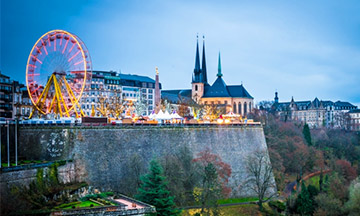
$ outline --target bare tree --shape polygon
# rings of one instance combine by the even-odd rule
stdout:
[[[267,152],[263,151],[257,151],[252,155],[250,155],[247,159],[246,163],[246,167],[248,175],[246,182],[247,186],[255,193],[257,194],[259,200],[258,203],[260,210],[262,210],[262,204],[273,197],[276,193],[276,186],[273,175],[271,163]]]

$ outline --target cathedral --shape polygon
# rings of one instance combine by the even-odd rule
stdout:
[[[208,84],[208,80],[206,63],[205,46],[205,42],[203,39],[203,47],[202,51],[201,68],[200,65],[200,59],[199,44],[197,39],[195,59],[195,67],[192,76],[192,89],[176,90],[162,90],[162,98],[168,100],[173,103],[179,103],[180,98],[190,99],[199,104],[217,105],[221,105],[226,107],[226,113],[231,111],[237,114],[244,116],[248,113],[252,111],[254,105],[253,101],[253,97],[247,92],[243,85],[227,85],[222,77],[223,77],[221,66],[221,60],[219,52],[218,64],[218,68],[217,72],[216,79],[212,85]]]

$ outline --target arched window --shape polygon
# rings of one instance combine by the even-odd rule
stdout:
[[[234,101],[233,108],[233,113],[237,113],[236,110],[236,103]]]
[[[198,87],[199,86],[195,85],[195,91],[198,91]]]
[[[238,107],[238,114],[242,115],[242,111],[241,102],[239,102]]]
[[[249,102],[249,112],[251,112],[252,107],[251,106],[251,102]]]
[[[248,114],[247,113],[247,103],[245,101],[244,106],[244,115]]]

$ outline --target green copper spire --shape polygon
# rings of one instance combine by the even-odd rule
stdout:
[[[217,76],[220,77],[222,77],[221,68],[221,64],[220,51],[219,53],[218,66],[218,72]]]

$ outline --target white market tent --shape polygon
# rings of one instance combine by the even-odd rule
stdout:
[[[150,119],[155,119],[156,115],[154,109],[148,117]]]
[[[171,119],[183,119],[183,117],[182,117],[177,113],[175,111],[170,115],[171,117]]]
[[[222,116],[232,118],[237,118],[241,116],[238,114],[236,114],[231,111],[227,114]]]

